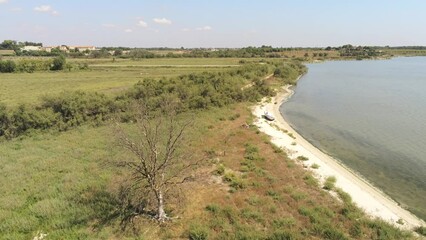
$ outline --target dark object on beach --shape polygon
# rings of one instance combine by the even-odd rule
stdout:
[[[273,121],[276,119],[270,114],[271,113],[265,112],[263,116],[266,120]]]

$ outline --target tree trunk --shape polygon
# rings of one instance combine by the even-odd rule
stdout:
[[[157,198],[158,202],[158,216],[157,216],[159,221],[162,222],[164,222],[165,221],[167,217],[165,212],[164,209],[164,205],[163,194],[161,190],[160,190],[158,194],[158,200]]]

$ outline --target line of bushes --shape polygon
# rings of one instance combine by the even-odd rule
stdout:
[[[136,84],[133,88],[114,98],[98,93],[78,91],[72,92],[64,92],[59,95],[41,98],[41,103],[35,106],[21,105],[15,108],[8,108],[0,102],[0,137],[10,139],[34,130],[55,129],[61,131],[89,122],[99,124],[117,114],[122,121],[130,121],[129,107],[133,101],[142,101],[155,110],[166,96],[177,99],[180,103],[181,111],[219,107],[237,102],[248,101],[256,101],[266,95],[272,95],[273,91],[260,80],[272,69],[267,65],[251,64],[239,68],[217,73],[206,73],[184,75],[173,78],[164,78],[160,80],[152,79],[146,79]],[[242,89],[248,80],[257,82],[252,88]]]
[[[83,70],[88,68],[88,64],[82,64],[78,63],[76,64],[66,63],[65,57],[61,55],[51,59],[32,59],[26,58],[20,59],[16,61],[10,60],[0,60],[0,73],[12,73],[16,72],[25,73],[31,73],[39,71],[57,71],[66,69],[70,70],[75,69]]]

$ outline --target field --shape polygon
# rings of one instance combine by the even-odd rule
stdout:
[[[15,55],[15,52],[12,50],[0,50],[0,56],[11,56]]]
[[[120,216],[115,211],[123,207],[117,199],[120,186],[125,178],[129,178],[130,172],[117,166],[117,161],[128,158],[128,153],[118,147],[110,122],[95,124],[91,122],[64,132],[52,130],[33,131],[15,139],[2,141],[0,147],[0,239],[32,239],[41,233],[48,234],[46,239],[256,239],[399,239],[411,237],[385,223],[368,218],[352,204],[350,198],[342,191],[337,193],[342,200],[335,199],[323,189],[318,181],[295,160],[289,159],[283,150],[272,145],[268,138],[251,125],[253,118],[250,107],[253,103],[241,102],[219,107],[213,107],[191,112],[191,118],[195,122],[188,137],[191,143],[184,147],[198,156],[207,156],[194,173],[193,180],[181,188],[182,197],[166,210],[174,220],[163,225],[156,224],[152,219],[136,217],[130,227],[123,230],[120,225]],[[22,74],[2,74],[1,97],[7,94],[3,101],[13,106],[23,102],[30,103],[45,94],[57,94],[64,90],[75,90],[100,91],[112,94],[130,86],[144,77],[158,78],[205,71],[225,71],[225,67],[128,67],[126,63],[110,62],[102,64],[122,64],[123,67],[100,66],[89,71]],[[201,65],[219,64],[219,59],[155,59],[146,64]],[[279,86],[279,80],[271,78],[266,81],[267,86]],[[238,63],[239,59],[223,59],[228,65]],[[126,123],[125,127],[136,132],[136,125]],[[8,88],[3,88],[3,80],[8,84]]]
[[[141,66],[165,66],[163,65],[172,66],[182,66],[186,65],[199,66],[201,67],[207,65],[221,65],[225,67],[229,65],[233,66],[238,65],[241,60],[251,61],[249,59],[233,58],[153,58],[134,60],[115,58],[114,60],[108,59],[70,59],[69,62],[86,62],[92,65],[104,64],[122,66],[122,65]]]
[[[422,49],[386,49],[386,48],[382,51],[388,55],[393,56],[426,56],[426,50]]]
[[[0,101],[10,106],[14,106],[23,103],[29,104],[37,102],[42,96],[47,95],[57,94],[63,91],[83,90],[86,91],[96,91],[110,94],[114,94],[126,89],[144,78],[152,78],[169,77],[192,73],[197,73],[205,71],[219,71],[231,67],[236,66],[241,59],[150,59],[137,61],[125,60],[118,60],[114,62],[110,59],[84,60],[79,59],[75,60],[70,59],[69,62],[87,62],[90,70],[80,71],[45,72],[0,74]],[[205,66],[203,65],[215,65],[213,66]]]

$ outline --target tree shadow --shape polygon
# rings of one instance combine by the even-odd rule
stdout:
[[[118,221],[122,231],[124,231],[130,227],[134,231],[136,231],[134,221],[136,217],[141,216],[151,217],[156,214],[151,211],[146,210],[146,206],[148,205],[148,201],[140,197],[135,197],[130,188],[123,185],[122,184],[116,194],[103,189],[97,189],[93,188],[87,189],[84,193],[80,195],[80,203],[90,208],[92,211],[90,219],[94,221],[93,228],[95,230],[99,230],[107,226],[113,225]]]

